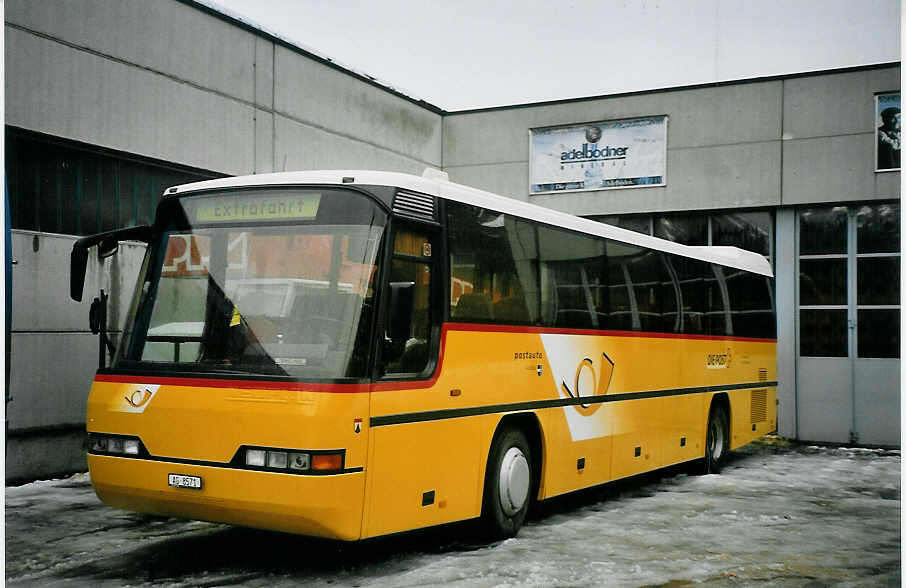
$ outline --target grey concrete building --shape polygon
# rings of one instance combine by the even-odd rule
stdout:
[[[87,307],[68,300],[69,252],[74,236],[148,222],[165,186],[208,177],[300,169],[380,169],[420,174],[425,167],[444,169],[452,180],[549,207],[696,244],[745,244],[771,257],[776,273],[780,434],[809,441],[899,445],[899,168],[876,171],[877,95],[899,94],[900,63],[756,80],[464,112],[449,112],[409,97],[191,0],[81,0],[10,1],[5,6],[6,169],[13,231],[13,310],[8,415],[7,481],[83,469],[84,404],[97,361],[97,341],[88,331]],[[534,193],[530,184],[530,130],[636,118],[666,117],[666,179],[662,184],[635,188]],[[112,296],[111,324],[121,320],[142,252],[135,246],[105,264],[93,263],[86,292],[104,288]]]

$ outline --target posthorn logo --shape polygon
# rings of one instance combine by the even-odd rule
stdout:
[[[139,413],[144,412],[151,400],[161,386],[154,384],[135,384],[127,386],[123,392],[122,400],[118,401],[119,405],[118,410],[131,413]]]
[[[576,369],[574,382],[572,388],[565,381],[561,381],[561,390],[568,396],[576,399],[580,399],[592,396],[602,397],[606,394],[610,384],[614,367],[614,363],[606,354],[602,353],[602,357],[598,368],[596,370],[594,361],[586,357],[579,362]],[[584,416],[590,416],[600,408],[600,402],[593,403],[581,403],[572,407]]]
[[[149,389],[145,388],[142,390],[134,390],[131,395],[127,395],[125,399],[128,404],[134,408],[138,408],[144,406],[150,399],[153,393]]]

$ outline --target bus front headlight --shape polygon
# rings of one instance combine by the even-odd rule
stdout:
[[[266,458],[266,451],[257,449],[248,449],[246,453],[246,465],[258,467],[264,467]]]

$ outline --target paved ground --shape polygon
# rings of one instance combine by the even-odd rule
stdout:
[[[106,508],[95,498],[87,475],[6,489],[6,580],[13,586],[421,586],[443,584],[459,586],[669,586],[673,588],[695,585],[848,586],[899,586],[901,581],[900,544],[900,452],[782,445],[762,443],[738,451],[722,475],[689,476],[676,470],[642,477],[547,503],[515,539],[489,545],[469,538],[470,526],[462,525],[354,545],[348,545],[206,523],[153,518]]]

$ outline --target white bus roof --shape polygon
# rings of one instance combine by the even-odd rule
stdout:
[[[393,172],[361,170],[331,170],[286,172],[230,177],[187,184],[168,189],[166,196],[181,195],[194,191],[258,186],[320,184],[344,186],[353,185],[375,185],[401,188],[497,211],[502,213],[669,253],[702,260],[767,276],[774,276],[770,264],[763,255],[734,247],[688,246],[520,201],[449,181],[446,173],[428,168],[422,176]]]

